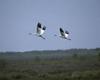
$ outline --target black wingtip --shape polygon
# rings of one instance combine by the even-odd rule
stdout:
[[[64,32],[62,28],[60,26],[60,32]]]
[[[46,27],[44,25],[43,30],[46,30]]]
[[[39,21],[37,24],[37,27],[41,28],[41,23]]]
[[[64,32],[67,34],[69,34],[69,32],[67,31]]]

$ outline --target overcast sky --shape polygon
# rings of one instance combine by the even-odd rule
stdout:
[[[40,50],[51,50],[62,49],[81,48],[95,48],[100,47],[100,0],[0,0],[0,51],[21,51]],[[44,40],[38,37],[30,35],[27,34],[30,32],[31,32],[35,33],[36,29],[36,24],[37,26],[38,21],[40,22],[47,27],[46,31],[44,35],[46,38],[46,40]],[[55,34],[59,35],[59,28],[61,27],[64,29],[69,31],[70,33],[69,37],[72,39],[71,41],[62,39],[54,36]]]

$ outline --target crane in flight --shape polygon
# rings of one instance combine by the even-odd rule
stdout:
[[[43,39],[45,39],[45,37],[43,37],[44,32],[45,34],[46,27],[44,25],[42,28],[42,24],[39,22],[38,21],[36,31],[35,35],[42,38]],[[29,33],[29,35],[32,35],[32,33]]]
[[[59,29],[60,33],[60,37],[64,39],[71,40],[69,37],[68,39],[69,33],[67,30],[65,32],[62,28]]]
[[[59,28],[60,35],[59,36],[59,37],[64,39],[71,40],[68,36],[69,36],[69,32],[67,30],[65,31],[61,28]],[[58,35],[53,35],[56,36]]]

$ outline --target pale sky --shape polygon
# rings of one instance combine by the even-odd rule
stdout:
[[[100,0],[0,0],[0,51],[21,51],[40,50],[53,50],[62,49],[81,48],[95,48],[100,47]],[[36,24],[37,26],[38,20],[40,22],[47,27],[44,37],[47,39],[45,40],[35,36],[28,35],[29,32],[31,32],[35,33],[36,29]],[[61,27],[64,29],[69,31],[70,33],[69,37],[73,40],[70,41],[66,40],[54,36],[55,34],[59,35],[59,28]]]

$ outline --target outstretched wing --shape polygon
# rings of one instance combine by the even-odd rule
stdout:
[[[37,27],[40,28],[41,28],[41,24],[42,23],[38,22]]]
[[[64,32],[67,34],[69,34],[69,32],[67,31]]]
[[[64,36],[64,32],[62,28],[60,28],[60,32],[61,36]]]
[[[41,28],[41,24],[42,23],[38,22],[37,27],[37,33],[40,33],[42,26]]]
[[[44,25],[43,30],[46,30],[46,27]]]

